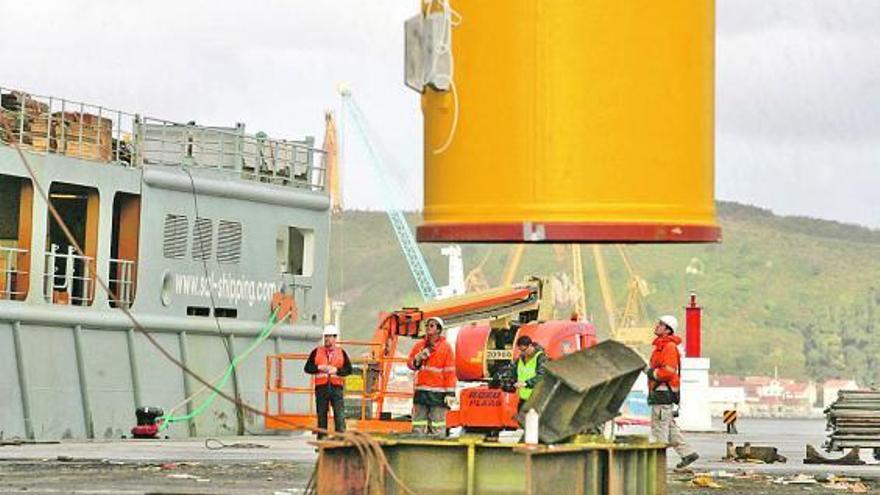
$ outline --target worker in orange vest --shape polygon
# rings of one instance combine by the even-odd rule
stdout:
[[[425,337],[416,343],[409,355],[407,366],[415,372],[412,423],[413,433],[445,438],[446,432],[446,416],[449,409],[447,399],[455,396],[456,378],[453,349],[442,335],[443,322],[440,318],[432,317],[425,322]]]
[[[344,393],[344,377],[352,373],[351,362],[348,355],[341,347],[337,346],[338,330],[334,325],[327,325],[323,332],[323,344],[312,351],[304,367],[305,372],[314,376],[314,387],[316,403],[318,429],[327,430],[329,407],[333,408],[335,432],[345,432]],[[319,432],[319,438],[325,436]]]
[[[651,406],[651,436],[657,441],[665,443],[674,448],[682,459],[675,467],[681,469],[695,462],[700,457],[685,441],[680,429],[675,420],[675,407],[680,401],[680,378],[681,358],[677,346],[682,342],[681,338],[674,334],[678,325],[677,317],[670,315],[666,315],[659,318],[654,330],[655,337],[649,367],[646,371],[648,378],[649,391],[648,402]]]

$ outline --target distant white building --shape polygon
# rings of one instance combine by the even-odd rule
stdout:
[[[817,388],[813,382],[791,382],[783,385],[783,399],[788,402],[799,401],[803,403],[805,407],[812,407],[817,403],[818,397]]]
[[[801,382],[776,376],[753,376],[739,377],[731,375],[716,375],[710,378],[709,400],[713,416],[720,416],[724,410],[736,409],[741,416],[754,417],[810,417],[820,413],[815,407],[818,401],[817,387],[811,382]]]
[[[758,389],[758,398],[783,398],[785,393],[785,387],[786,383],[784,381],[774,378],[768,384],[763,386]]]
[[[709,387],[709,393],[708,397],[710,404],[710,410],[713,417],[720,417],[725,410],[745,411],[746,395],[744,387]]]
[[[831,379],[823,383],[821,389],[822,408],[826,408],[836,401],[838,396],[838,392],[842,390],[858,390],[859,387],[855,381],[851,379],[847,380],[843,379]]]

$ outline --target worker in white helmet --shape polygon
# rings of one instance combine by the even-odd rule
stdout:
[[[428,435],[436,437],[446,437],[446,416],[449,409],[447,399],[455,396],[456,376],[453,350],[442,334],[444,323],[439,317],[430,317],[425,322],[425,337],[414,345],[409,355],[407,363],[408,367],[415,372],[412,423],[413,432],[420,435]]]
[[[311,352],[304,368],[305,372],[314,376],[314,386],[318,428],[327,431],[329,407],[333,407],[334,427],[336,432],[345,432],[344,399],[343,395],[344,387],[344,377],[352,373],[351,362],[346,352],[337,345],[338,329],[333,325],[327,325],[323,332],[323,345],[316,348]],[[319,439],[325,435],[319,433]]]
[[[647,372],[649,383],[649,391],[648,402],[651,406],[651,436],[657,441],[665,443],[674,448],[682,459],[675,467],[681,469],[695,462],[700,456],[687,444],[675,419],[675,407],[679,402],[681,357],[677,346],[683,341],[675,332],[679,326],[676,316],[664,315],[658,319],[654,332],[653,350]]]

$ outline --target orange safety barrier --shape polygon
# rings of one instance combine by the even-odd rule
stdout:
[[[346,427],[350,430],[387,433],[412,431],[409,418],[392,419],[389,414],[382,414],[386,398],[411,399],[413,395],[411,384],[406,391],[389,390],[394,364],[406,363],[406,357],[392,357],[397,344],[394,340],[391,351],[386,353],[379,350],[385,343],[370,341],[339,341],[342,347],[365,347],[370,350],[367,357],[353,357],[350,350],[346,348],[353,366],[360,369],[360,374],[353,374],[346,378],[344,396],[346,403],[353,398],[360,400],[357,417],[347,417]],[[314,379],[310,376],[308,386],[289,386],[285,380],[285,362],[299,362],[295,367],[297,378],[304,375],[303,367],[308,358],[309,353],[283,353],[267,356],[264,393],[265,428],[290,430],[317,426],[314,395]],[[287,412],[285,406],[285,396],[307,395],[308,399],[308,412]],[[359,378],[361,387],[355,386]]]

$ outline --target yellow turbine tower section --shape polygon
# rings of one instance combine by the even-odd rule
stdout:
[[[430,12],[449,12],[451,40],[440,47],[451,47],[450,86],[442,91],[427,83],[423,88],[425,187],[424,223],[417,230],[418,241],[453,242],[713,242],[721,240],[714,207],[714,0],[487,0],[451,1],[433,0]]]

